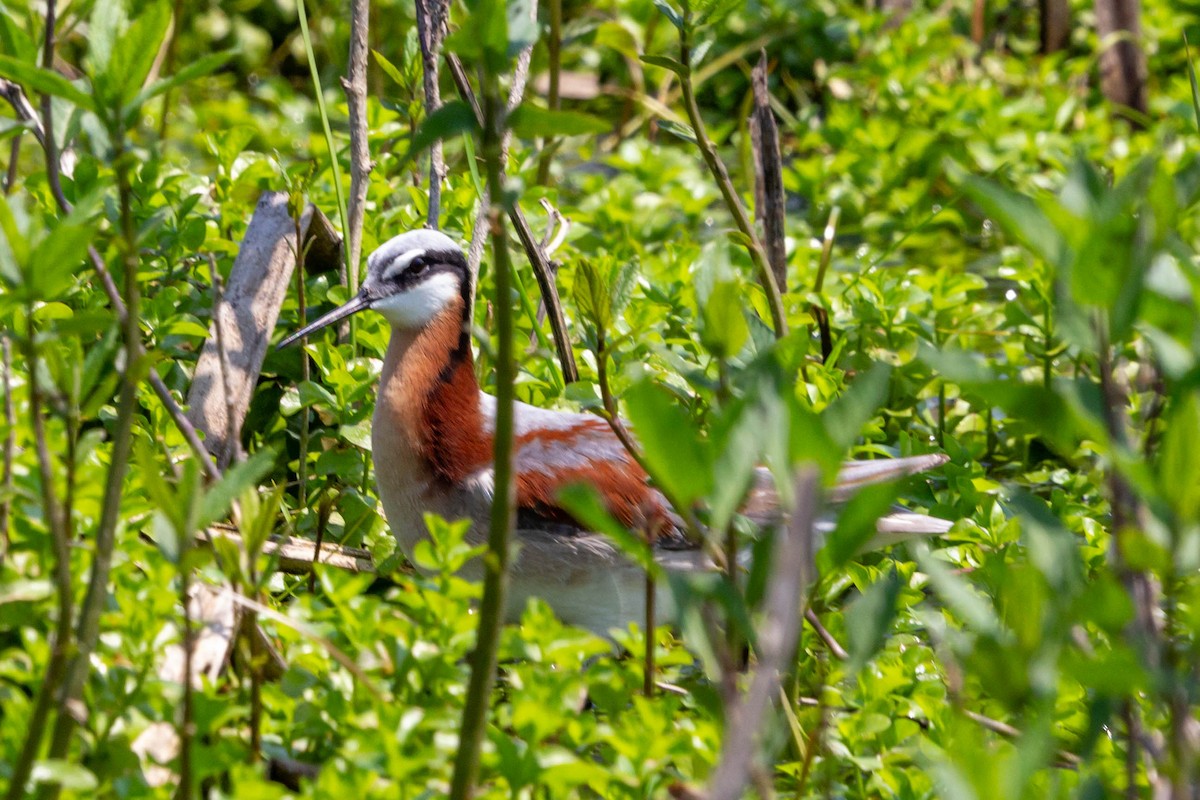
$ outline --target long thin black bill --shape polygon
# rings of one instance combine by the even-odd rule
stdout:
[[[359,311],[369,307],[369,301],[362,296],[358,295],[343,305],[329,312],[318,319],[286,337],[277,345],[277,349],[286,348],[303,337],[345,318]]]

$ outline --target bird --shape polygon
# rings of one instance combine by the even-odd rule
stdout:
[[[391,237],[368,257],[366,277],[355,297],[279,341],[279,349],[351,315],[368,309],[381,314],[391,327],[376,398],[371,434],[375,479],[384,514],[400,547],[411,561],[414,548],[427,533],[424,514],[432,512],[448,520],[470,519],[469,543],[485,541],[494,490],[493,446],[497,399],[480,388],[475,372],[470,329],[471,273],[461,247],[444,232],[420,228]],[[611,515],[629,528],[653,527],[656,559],[669,570],[714,568],[704,551],[687,536],[680,519],[603,418],[593,414],[541,408],[517,401],[514,408],[513,456],[516,503],[516,548],[510,566],[510,582],[505,617],[516,622],[531,597],[543,598],[562,621],[604,635],[645,619],[645,575],[608,537],[580,525],[560,502],[558,492],[567,485],[582,482],[595,488]],[[932,453],[904,458],[844,463],[830,499],[844,499],[860,486],[926,471],[946,462],[946,455]],[[950,521],[902,511],[880,519],[881,534],[929,535],[948,532]],[[770,512],[776,504],[768,471],[760,467],[747,504]],[[481,559],[472,559],[462,574],[477,581],[482,573]],[[661,617],[670,614],[668,598],[656,604]]]

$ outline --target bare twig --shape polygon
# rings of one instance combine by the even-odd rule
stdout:
[[[834,205],[831,210],[823,234],[822,250],[813,290],[814,295],[820,298],[822,294],[824,281],[832,256],[832,250],[840,217],[840,206]],[[827,361],[832,351],[832,337],[826,308],[818,303],[813,303],[811,310],[813,317],[816,321],[821,341],[822,362]]]
[[[4,416],[6,431],[3,453],[3,465],[0,477],[0,490],[3,494],[3,498],[0,502],[0,566],[5,561],[9,547],[9,522],[10,518],[13,486],[13,467],[15,452],[16,416],[12,390],[11,373],[11,339],[7,336],[0,336],[0,380],[2,384],[4,396]]]
[[[45,129],[42,121],[20,85],[6,79],[0,78],[0,96],[4,97],[12,107],[18,118],[29,124],[29,128],[44,150],[46,146]]]
[[[415,0],[415,10],[419,44],[422,57],[424,99],[426,119],[442,106],[440,94],[439,77],[440,50],[445,35],[449,8],[449,0]],[[439,229],[441,185],[446,175],[442,142],[438,140],[431,145],[428,199],[427,228]],[[367,0],[357,0],[365,5]]]
[[[181,715],[178,734],[180,743],[179,756],[179,782],[175,800],[191,800],[193,792],[192,763],[192,742],[195,734],[193,664],[195,641],[190,599],[191,592],[190,569],[187,563],[187,552],[192,546],[192,533],[180,531],[183,536],[178,565],[180,582],[180,597],[183,615],[183,644],[184,666],[182,686],[183,693]]]
[[[18,176],[18,171],[21,142],[21,131],[17,131],[13,137],[10,146],[10,158],[7,166],[3,188],[3,192],[5,196],[9,196],[15,186]]]
[[[350,163],[351,185],[348,201],[345,237],[348,249],[347,257],[351,273],[357,274],[361,254],[362,232],[367,192],[372,164],[368,148],[368,131],[366,115],[367,75],[367,46],[369,23],[369,0],[351,0],[350,38],[347,75],[342,84],[347,100],[350,134]]]
[[[549,18],[549,30],[546,43],[548,62],[548,80],[547,103],[550,110],[555,111],[561,107],[560,92],[562,29],[562,0],[548,0]],[[543,145],[539,154],[536,181],[540,186],[548,183],[553,155],[557,148],[554,139],[548,139]]]
[[[805,620],[810,624],[832,654],[841,661],[845,661],[849,658],[849,654],[830,632],[824,627],[815,611],[810,608],[805,610]]]
[[[771,108],[767,77],[768,62],[765,49],[760,52],[760,58],[752,73],[754,105],[750,123],[755,160],[756,193],[755,216],[762,227],[764,244],[768,261],[780,291],[787,292],[787,272],[785,230],[785,198],[782,175],[782,161],[778,129]]]
[[[518,203],[506,205],[506,210],[537,279],[543,300],[547,307],[553,336],[565,382],[569,383],[577,381],[579,377],[553,272],[549,259],[541,249]],[[447,61],[460,94],[478,113],[479,106],[461,63],[455,54],[447,54]],[[472,275],[477,274],[477,267],[483,251],[477,249],[476,240],[480,240],[477,216],[476,229],[468,254],[469,265],[472,265]],[[510,109],[520,103],[512,104],[513,95],[510,91]],[[480,200],[486,206],[485,197]],[[482,248],[482,240],[477,247]]]
[[[171,26],[166,44],[164,70],[167,75],[174,74],[174,70],[177,42],[183,18],[183,0],[174,0],[172,13]],[[174,93],[172,89],[168,89],[163,96],[158,135],[161,142],[166,139],[172,98]]]
[[[788,328],[782,297],[761,242],[749,218],[724,164],[707,134],[694,93],[691,72],[691,14],[688,10],[680,34],[680,60],[683,66],[680,83],[685,108],[698,146],[705,162],[719,189],[738,230],[745,239],[744,243],[758,272],[758,279],[767,297],[776,338],[781,338],[787,334]]]
[[[765,600],[766,615],[758,635],[759,662],[746,693],[727,708],[726,729],[720,760],[709,782],[709,800],[740,799],[751,775],[759,742],[759,734],[771,702],[779,690],[780,678],[793,654],[800,625],[799,612],[804,586],[802,581],[808,570],[805,562],[812,548],[803,542],[812,537],[818,501],[819,471],[809,467],[801,470],[796,483],[796,507],[787,526],[776,536],[776,547]]]

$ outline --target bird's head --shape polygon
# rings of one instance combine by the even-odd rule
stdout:
[[[465,309],[470,300],[470,273],[461,247],[447,236],[437,231],[421,229],[407,232],[392,238],[372,253],[367,259],[367,274],[357,295],[349,301],[282,340],[278,347],[286,347],[303,337],[367,308],[382,314],[396,329],[415,330],[426,326],[446,308],[459,301]]]

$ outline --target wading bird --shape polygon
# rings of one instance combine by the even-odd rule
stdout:
[[[469,328],[470,273],[461,248],[443,233],[418,229],[392,238],[369,256],[367,275],[356,297],[282,340],[280,348],[363,309],[382,314],[393,328],[384,361],[372,424],[372,447],[378,491],[390,527],[406,555],[425,534],[424,513],[434,512],[449,520],[467,518],[473,523],[468,539],[477,544],[485,539],[494,489],[493,450],[496,398],[481,391],[475,376]],[[563,621],[602,633],[644,619],[644,574],[604,536],[581,528],[557,500],[560,488],[580,481],[597,488],[609,511],[627,527],[656,530],[656,558],[668,569],[712,568],[699,546],[686,537],[677,516],[601,417],[544,409],[517,402],[514,413],[514,467],[517,503],[516,553],[512,563],[507,617],[517,617],[531,595],[545,599]],[[946,456],[932,454],[888,460],[845,463],[831,497],[843,499],[857,487],[916,473],[944,463]],[[950,522],[912,513],[895,513],[878,521],[881,534],[935,534],[949,531]],[[751,494],[755,508],[769,511],[773,495],[765,469]],[[470,578],[482,574],[478,558],[468,569]]]

